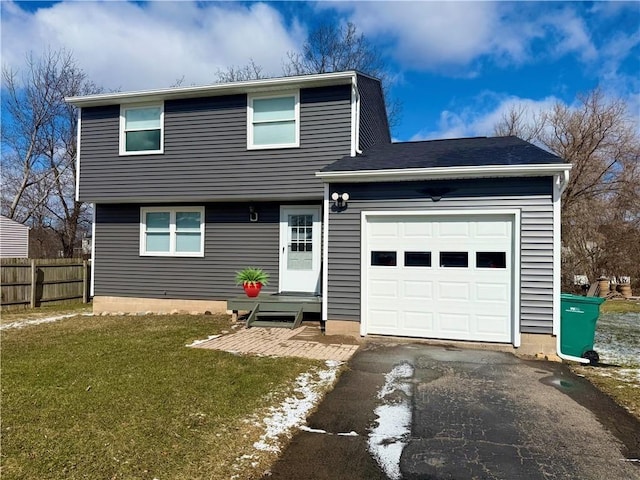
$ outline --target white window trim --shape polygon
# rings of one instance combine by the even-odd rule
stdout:
[[[185,207],[141,207],[140,212],[140,256],[165,257],[204,257],[205,221],[205,208],[202,206],[187,206]],[[200,213],[200,250],[197,252],[176,252],[176,211],[185,212],[196,212]],[[168,252],[146,252],[146,214],[151,212],[169,212],[170,216],[170,247]]]
[[[296,148],[300,146],[300,97],[299,90],[291,91],[280,92],[268,95],[248,95],[247,100],[247,149],[250,150],[276,149],[281,148]],[[294,97],[294,110],[295,132],[295,142],[292,143],[282,144],[254,145],[253,140],[253,104],[255,100],[278,98],[284,97]]]
[[[120,104],[120,122],[119,129],[120,133],[119,138],[119,154],[122,156],[137,155],[160,154],[164,153],[164,102],[159,103],[131,104]],[[160,150],[126,151],[125,120],[125,112],[129,110],[145,108],[149,108],[153,107],[160,107]],[[144,129],[139,129],[139,131]]]

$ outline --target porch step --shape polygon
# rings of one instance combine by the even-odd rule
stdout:
[[[247,327],[289,328],[293,329],[298,327],[301,323],[303,314],[303,306],[292,304],[266,304],[256,303],[253,308],[247,320]]]

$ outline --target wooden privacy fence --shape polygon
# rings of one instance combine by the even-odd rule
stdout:
[[[37,307],[44,303],[81,298],[84,303],[88,303],[90,284],[90,261],[79,259],[36,259],[6,258],[1,260],[0,276],[1,306],[22,305]]]

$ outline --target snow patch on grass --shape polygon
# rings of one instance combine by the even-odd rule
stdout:
[[[385,383],[378,393],[378,398],[386,402],[374,410],[378,418],[376,427],[371,430],[368,441],[368,448],[378,464],[390,479],[397,480],[401,478],[400,467],[400,456],[407,443],[407,439],[410,434],[411,420],[411,409],[409,399],[412,394],[411,384],[406,380],[413,376],[414,372],[413,366],[406,362],[394,367],[385,377]]]
[[[304,373],[297,377],[293,395],[285,399],[280,405],[270,408],[270,415],[264,418],[262,422],[266,428],[265,432],[253,446],[258,450],[272,452],[280,452],[281,439],[289,434],[291,430],[304,424],[308,415],[317,404],[327,389],[336,381],[338,369],[342,362],[334,361],[326,361],[327,368]]]
[[[605,370],[597,369],[597,375],[604,377],[612,377],[619,381],[635,386],[640,386],[640,313],[629,312],[631,313],[603,313],[597,321],[594,348],[600,355],[600,362],[605,364],[616,365]]]
[[[93,313],[69,313],[71,314],[66,314],[47,317],[29,320],[17,321],[0,326],[0,330],[16,329],[20,329],[29,326],[37,325],[56,322],[60,320],[77,316],[93,316]]]
[[[636,369],[640,368],[640,313],[605,313],[599,316],[596,326],[596,334],[594,344],[594,348],[599,354],[602,362],[619,365]]]
[[[213,339],[220,337],[222,335],[209,335],[206,339],[198,340],[193,341],[191,344],[186,345],[186,347],[193,347],[207,342]]]

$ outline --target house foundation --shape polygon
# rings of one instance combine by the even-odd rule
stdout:
[[[93,310],[94,314],[111,313],[162,313],[166,314],[173,313],[196,313],[201,314],[206,312],[217,313],[226,313],[227,301],[188,300],[186,299],[161,299],[151,298],[129,297],[95,296],[93,299]]]
[[[325,323],[325,335],[342,335],[356,337],[360,337],[360,323],[354,321],[332,320],[327,320]]]

